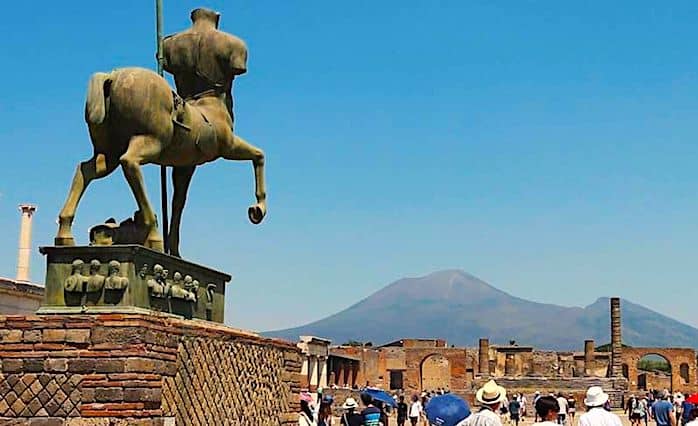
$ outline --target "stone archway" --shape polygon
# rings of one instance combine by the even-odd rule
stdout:
[[[628,378],[631,391],[637,391],[646,388],[653,388],[652,379],[657,378],[650,375],[643,375],[644,371],[638,369],[638,365],[642,359],[648,355],[665,359],[670,367],[670,371],[665,374],[669,379],[670,385],[665,387],[675,391],[680,390],[692,390],[698,388],[698,383],[695,381],[698,376],[696,358],[696,350],[687,348],[667,348],[645,347],[626,347],[622,348],[621,362],[628,365]],[[665,377],[664,383],[668,384]]]
[[[421,389],[426,391],[429,390],[435,390],[441,388],[450,388],[450,378],[451,380],[450,364],[449,360],[445,356],[438,354],[433,354],[424,358],[421,363],[420,372]]]
[[[653,353],[649,353],[642,356],[637,363],[637,386],[639,390],[646,391],[650,389],[664,389],[673,390],[673,383],[672,376],[673,370],[672,365],[669,359],[662,355]]]

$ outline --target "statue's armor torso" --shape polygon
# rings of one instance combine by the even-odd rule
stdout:
[[[164,69],[174,75],[177,91],[185,99],[209,90],[215,90],[229,95],[234,77],[246,72],[247,48],[242,40],[232,35],[213,28],[207,28],[200,30],[193,27],[185,31],[166,37],[163,41]]]

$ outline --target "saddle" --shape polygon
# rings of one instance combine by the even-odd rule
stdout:
[[[199,151],[203,154],[207,156],[215,155],[217,148],[217,137],[215,128],[206,116],[202,109],[194,105],[191,105],[191,101],[199,98],[208,94],[204,92],[187,99],[183,98],[172,90],[173,98],[173,105],[172,120],[175,125],[175,131],[182,131],[188,134],[186,139],[192,140]]]

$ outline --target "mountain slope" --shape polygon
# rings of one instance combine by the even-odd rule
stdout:
[[[593,338],[600,344],[610,341],[609,299],[601,298],[585,308],[569,307],[533,302],[512,296],[462,271],[449,270],[436,272],[424,277],[398,280],[345,310],[321,320],[300,327],[264,333],[268,335],[294,340],[300,335],[314,335],[329,338],[338,345],[349,340],[368,341],[379,344],[403,338],[444,338],[451,344],[462,346],[475,346],[479,337],[489,337],[491,342],[501,344],[513,339],[520,343],[544,349],[570,350],[582,348],[584,339]],[[633,346],[657,346],[696,347],[698,343],[698,330],[629,301],[622,300],[623,342]]]

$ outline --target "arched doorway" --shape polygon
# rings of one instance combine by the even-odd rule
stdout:
[[[652,389],[661,390],[665,389],[672,390],[672,368],[668,359],[661,355],[657,354],[647,354],[639,359],[637,365],[637,387],[641,390],[647,390]]]
[[[426,391],[431,390],[435,390],[441,388],[450,388],[450,364],[448,359],[442,355],[438,354],[433,354],[424,359],[421,364],[421,388]]]

